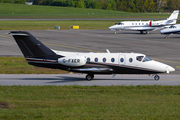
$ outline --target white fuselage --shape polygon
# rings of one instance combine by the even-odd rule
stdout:
[[[175,34],[180,32],[180,24],[175,24],[177,25],[173,25],[168,28],[164,29],[159,32],[162,34]]]
[[[53,50],[55,53],[59,55],[63,55],[67,57],[76,56],[76,58],[80,58],[83,56],[86,60],[86,64],[91,63],[95,63],[95,66],[91,66],[94,67],[96,67],[96,62],[97,63],[103,65],[103,64],[106,65],[120,67],[124,67],[136,69],[151,71],[154,71],[164,73],[168,73],[173,71],[176,70],[172,67],[163,63],[152,60],[145,60],[146,56],[146,55],[138,53],[91,53],[93,52],[88,53],[72,52],[57,51]],[[140,60],[138,60],[138,56],[142,56],[142,59]]]
[[[142,31],[146,31],[157,30],[162,29],[166,26],[168,25],[172,25],[176,23],[176,20],[172,21],[163,20],[159,21],[127,21],[121,22],[115,25],[109,27],[109,29],[113,30],[112,31],[123,30],[127,30]]]

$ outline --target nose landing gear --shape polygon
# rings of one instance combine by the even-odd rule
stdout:
[[[164,37],[166,38],[164,39],[168,39],[169,37],[168,36],[170,35],[168,35]]]
[[[117,34],[117,31],[115,29],[114,34]]]

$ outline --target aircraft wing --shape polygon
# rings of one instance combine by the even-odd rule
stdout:
[[[143,31],[150,30],[154,30],[154,27],[131,27],[131,29],[124,29],[127,30],[133,30],[140,31],[145,30]]]
[[[162,27],[157,27],[154,29],[152,31],[164,29],[166,27],[164,26]]]
[[[114,70],[110,68],[81,68],[79,69],[72,69],[72,70],[84,72],[89,72],[87,71],[92,72],[101,72],[99,71],[103,72],[102,71],[106,72],[110,72]]]

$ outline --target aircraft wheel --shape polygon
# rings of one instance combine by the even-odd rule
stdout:
[[[149,34],[149,31],[147,31],[146,34]]]
[[[87,75],[86,76],[86,80],[91,81],[94,77],[94,75],[93,74],[89,74]]]
[[[158,81],[160,78],[158,75],[155,75],[154,78],[154,80]]]

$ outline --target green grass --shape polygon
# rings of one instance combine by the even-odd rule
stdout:
[[[89,20],[74,21],[74,20],[72,21],[0,21],[0,30],[53,30],[54,28],[54,26],[60,26],[60,28],[61,30],[66,29],[70,29],[70,26],[75,25],[79,25],[80,29],[108,29],[108,27],[113,25],[118,22],[121,22],[118,20],[114,20],[96,21],[92,20],[88,21]],[[180,23],[178,20],[177,24]]]
[[[180,112],[180,86],[118,86],[56,86],[0,86],[0,102],[6,102],[10,104],[8,109],[0,109],[0,119],[54,119],[108,119],[137,119],[135,120],[143,119],[156,119],[167,120],[171,119],[174,120],[178,120],[180,115],[179,110]]]
[[[166,18],[170,16],[170,14],[168,13],[161,13],[163,14],[155,13],[136,13],[117,11],[108,10],[96,9],[76,8],[70,7],[65,7],[47,6],[33,5],[19,4],[1,3],[0,4],[0,18]]]
[[[36,67],[29,65],[28,64],[25,59],[26,58],[18,57],[0,57],[0,74],[57,74],[66,73],[68,72],[56,69],[52,69],[44,68]]]
[[[41,30],[54,29],[54,26],[60,26],[60,29],[70,29],[70,26],[75,25],[79,25],[80,27],[80,29],[108,29],[108,27],[112,25],[116,22],[120,22],[118,21],[0,21],[0,30]]]

